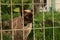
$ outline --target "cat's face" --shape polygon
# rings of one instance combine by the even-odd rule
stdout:
[[[32,23],[33,19],[33,17],[32,10],[24,10],[24,26],[27,26],[27,24]]]

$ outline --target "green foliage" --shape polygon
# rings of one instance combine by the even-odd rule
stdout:
[[[20,12],[20,9],[18,8],[16,8],[12,11],[16,12]]]
[[[43,13],[41,11],[40,13],[36,13],[34,17],[34,27],[39,27],[37,28],[41,27],[42,24],[43,26]],[[55,26],[60,26],[59,20],[60,22],[60,18],[59,15],[60,17],[60,12],[55,12],[54,15],[54,22]],[[52,14],[54,13],[48,12],[44,12],[45,18],[44,16],[45,20],[49,20],[53,22],[52,19]],[[50,25],[45,23],[45,26],[48,27],[53,27]]]
[[[45,20],[50,19],[48,20],[52,20],[52,13],[50,12],[44,12],[45,18]]]
[[[11,6],[9,5],[1,5],[2,16],[4,14],[8,14],[6,13],[11,14]]]
[[[43,13],[41,11],[40,13],[36,13],[34,17],[34,27],[41,27],[41,24],[43,20]]]
[[[20,14],[18,13],[14,13],[13,16],[13,18],[20,16]]]
[[[2,33],[3,37],[2,35],[3,39],[4,40],[12,40],[12,36],[8,34]],[[0,33],[0,40],[1,38],[1,31]]]
[[[22,0],[12,0],[12,2],[16,4],[17,3],[22,3]]]
[[[22,1],[23,0],[12,0],[12,3],[16,3],[14,4],[18,3],[22,4]],[[11,0],[1,0],[2,3],[7,3],[5,4],[10,3],[11,3]],[[32,3],[32,0],[24,0],[23,2],[26,3]]]
[[[12,36],[10,35],[4,34],[3,32],[3,40],[12,40]]]
[[[9,5],[2,5],[1,7],[2,11],[1,9],[2,14],[1,17],[2,15],[2,20],[5,21],[9,20],[11,17],[11,9]]]
[[[32,0],[24,0],[24,3],[32,3]]]
[[[40,40],[43,39],[43,32],[41,28],[41,30],[37,29],[39,30],[35,30],[35,38],[36,40]]]
[[[24,9],[28,9],[29,7],[29,5],[24,5]]]
[[[2,16],[1,14],[2,18],[3,21],[7,21],[7,20],[11,19],[11,6],[10,8],[8,5],[4,5],[4,7],[2,4]],[[14,10],[13,17],[15,17],[19,16],[18,12],[19,14],[19,9],[15,9],[19,7],[20,6],[13,6],[15,7],[13,11],[12,12],[13,12]],[[16,12],[16,10],[17,10],[17,11]]]
[[[45,33],[46,40],[53,40],[53,29],[47,29],[46,28]]]
[[[9,20],[10,18],[11,20],[11,16],[8,14],[3,14],[2,16],[2,20],[5,21]]]
[[[54,12],[54,20],[56,21],[60,21],[60,12]]]
[[[55,40],[60,40],[60,30],[59,32],[60,29],[59,28],[55,28],[57,29],[54,29],[54,32]]]
[[[2,3],[10,3],[10,0],[1,0]]]
[[[9,20],[11,17],[11,5],[2,5],[1,7],[2,11],[1,9],[2,13],[2,20],[5,21]],[[14,18],[20,15],[19,13],[21,8],[22,10],[22,5],[13,5],[13,11],[12,9],[13,15]],[[21,0],[12,0],[13,3],[21,3],[23,1]],[[10,3],[10,0],[1,0],[2,3]],[[29,7],[29,5],[25,5],[24,8],[24,9],[28,9]],[[24,0],[24,2],[31,2],[31,0]]]
[[[34,16],[34,25],[35,29],[37,26],[39,29],[40,25],[39,24],[43,25],[41,24],[43,20],[43,13],[41,11],[40,13],[36,13]],[[55,27],[59,26],[60,28],[60,22],[59,24],[60,20],[60,16],[59,18],[60,14],[60,12],[54,12],[54,23],[54,27],[57,26]],[[53,29],[46,29],[45,32],[46,40],[53,40],[53,35],[52,37],[53,33]],[[53,13],[51,12],[44,12],[45,18],[44,16],[45,20],[49,20],[53,22],[52,19],[52,15]],[[36,40],[41,40],[41,38],[43,34],[43,32],[42,32],[38,30],[37,30],[35,34],[36,38]],[[55,40],[60,40],[60,37],[59,34],[60,36],[59,29],[55,29],[54,34],[55,32]],[[48,24],[44,24],[48,27],[52,27],[53,26],[49,25],[49,22]],[[39,35],[40,35],[40,36],[39,37]]]

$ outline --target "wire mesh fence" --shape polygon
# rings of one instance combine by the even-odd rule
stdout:
[[[59,32],[60,28],[60,1],[59,0],[55,1],[57,0],[0,0],[0,40],[60,40],[60,30]]]

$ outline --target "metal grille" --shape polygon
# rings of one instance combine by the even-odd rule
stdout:
[[[0,40],[60,40],[60,30],[59,32],[60,28],[60,1],[58,0],[0,0]],[[32,10],[33,12],[32,11],[33,16],[33,20],[32,18],[33,22],[27,24],[27,26],[24,26],[24,21],[25,23],[24,19],[25,13],[24,15],[24,10]],[[22,15],[21,13],[22,11]]]

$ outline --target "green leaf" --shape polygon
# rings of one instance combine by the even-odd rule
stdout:
[[[15,12],[20,12],[19,8],[15,8],[14,11]]]

